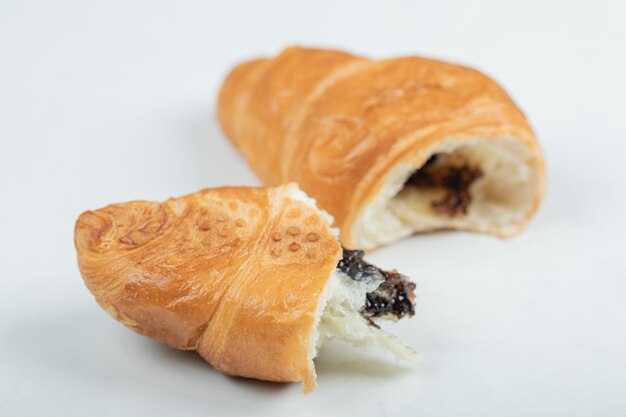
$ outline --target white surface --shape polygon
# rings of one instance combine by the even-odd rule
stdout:
[[[625,238],[626,68],[624,2],[523,1],[517,2],[389,2],[384,6],[366,2],[249,2],[175,1],[41,2],[1,0],[0,13],[0,416],[169,416],[274,414],[288,416],[331,415],[512,416],[626,416],[626,283]],[[378,57],[412,53],[444,58],[481,68],[501,81],[528,114],[545,147],[549,169],[549,189],[544,206],[525,234],[510,241],[462,233],[443,233],[413,238],[373,254],[369,259],[412,275],[419,283],[417,317],[394,327],[395,333],[423,354],[418,364],[395,364],[379,353],[335,345],[323,350],[318,362],[319,390],[303,397],[299,384],[282,385],[235,379],[220,375],[193,354],[174,351],[130,332],[101,312],[79,278],[72,241],[73,223],[81,211],[128,199],[161,199],[216,185],[257,183],[213,120],[215,92],[231,64],[258,54],[272,53],[291,43],[340,47]]]

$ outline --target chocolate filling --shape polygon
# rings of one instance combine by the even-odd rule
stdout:
[[[371,322],[371,318],[383,316],[390,314],[395,316],[399,319],[406,315],[414,316],[414,292],[416,285],[405,276],[395,270],[385,271],[363,260],[364,252],[360,250],[350,250],[343,248],[343,257],[339,262],[337,267],[354,280],[358,282],[368,279],[378,279],[383,281],[377,289],[366,294],[366,300],[362,315]]]
[[[462,217],[467,215],[469,206],[471,202],[471,196],[469,189],[473,182],[480,178],[483,174],[480,168],[470,166],[466,163],[459,166],[454,166],[443,163],[438,163],[438,155],[436,154],[429,158],[427,162],[419,169],[414,172],[406,181],[405,186],[414,186],[420,188],[439,188],[444,189],[446,193],[442,199],[431,203],[435,212],[453,217]]]

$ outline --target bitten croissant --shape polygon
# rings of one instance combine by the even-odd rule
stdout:
[[[543,156],[532,129],[522,112],[496,82],[476,70],[425,58],[407,57],[376,61],[338,51],[291,47],[272,59],[258,59],[238,65],[227,77],[219,94],[218,117],[225,133],[243,154],[260,179],[271,185],[294,181],[336,219],[343,243],[350,247],[375,248],[414,233],[442,229],[467,229],[507,237],[523,229],[537,209],[543,196],[545,177]]]
[[[378,319],[396,319],[414,314],[414,284],[396,271],[383,271],[365,262],[361,251],[343,250],[329,219],[295,184],[271,188],[248,187],[209,189],[163,202],[133,201],[83,213],[75,225],[75,240],[80,270],[86,284],[100,305],[114,318],[135,331],[179,349],[195,350],[217,369],[228,374],[274,381],[303,381],[305,393],[317,386],[313,359],[322,341],[329,338],[344,339],[358,345],[379,345],[407,359],[415,353],[375,324]]]

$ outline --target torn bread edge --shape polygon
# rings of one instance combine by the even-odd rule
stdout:
[[[319,299],[318,308],[315,315],[308,349],[309,371],[303,379],[303,393],[309,393],[317,387],[315,367],[313,362],[324,342],[332,339],[345,341],[359,347],[378,347],[390,352],[400,359],[415,361],[418,356],[417,352],[404,344],[395,336],[383,330],[369,319],[365,318],[362,313],[366,300],[366,294],[377,289],[383,280],[374,277],[357,282],[351,278],[340,269],[335,269],[328,280]],[[288,196],[294,200],[301,201],[312,207],[318,208],[332,226],[333,217],[323,210],[316,206],[316,201],[298,188],[297,184],[290,184]],[[338,230],[331,227],[333,234],[339,235]]]

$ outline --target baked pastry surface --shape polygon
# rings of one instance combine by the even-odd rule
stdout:
[[[397,318],[413,314],[413,285],[397,272],[385,273],[357,258],[343,268],[351,273],[350,277],[338,267],[343,251],[327,214],[316,208],[313,202],[293,184],[274,188],[234,187],[209,189],[163,202],[137,201],[112,205],[82,214],[75,225],[75,242],[80,270],[86,284],[104,310],[132,330],[178,349],[195,350],[217,369],[231,375],[275,381],[303,381],[306,393],[317,385],[313,362],[317,349],[324,339],[339,338],[361,345],[381,345],[401,356],[410,356],[414,353],[372,323],[372,318]],[[405,300],[393,308],[384,304],[399,299]],[[366,306],[368,299],[379,305]],[[352,272],[355,264],[359,274]]]
[[[218,102],[218,117],[225,133],[241,152],[261,180],[271,185],[294,181],[336,219],[343,243],[349,247],[375,248],[414,233],[439,229],[464,229],[509,236],[522,230],[537,209],[543,196],[545,173],[542,153],[527,119],[502,88],[492,79],[473,69],[425,58],[405,57],[375,61],[338,51],[291,47],[272,59],[257,59],[235,67],[222,85]],[[481,173],[461,191],[453,176],[442,184],[416,186],[408,180],[434,156],[440,156],[438,164],[451,173],[476,170]]]

